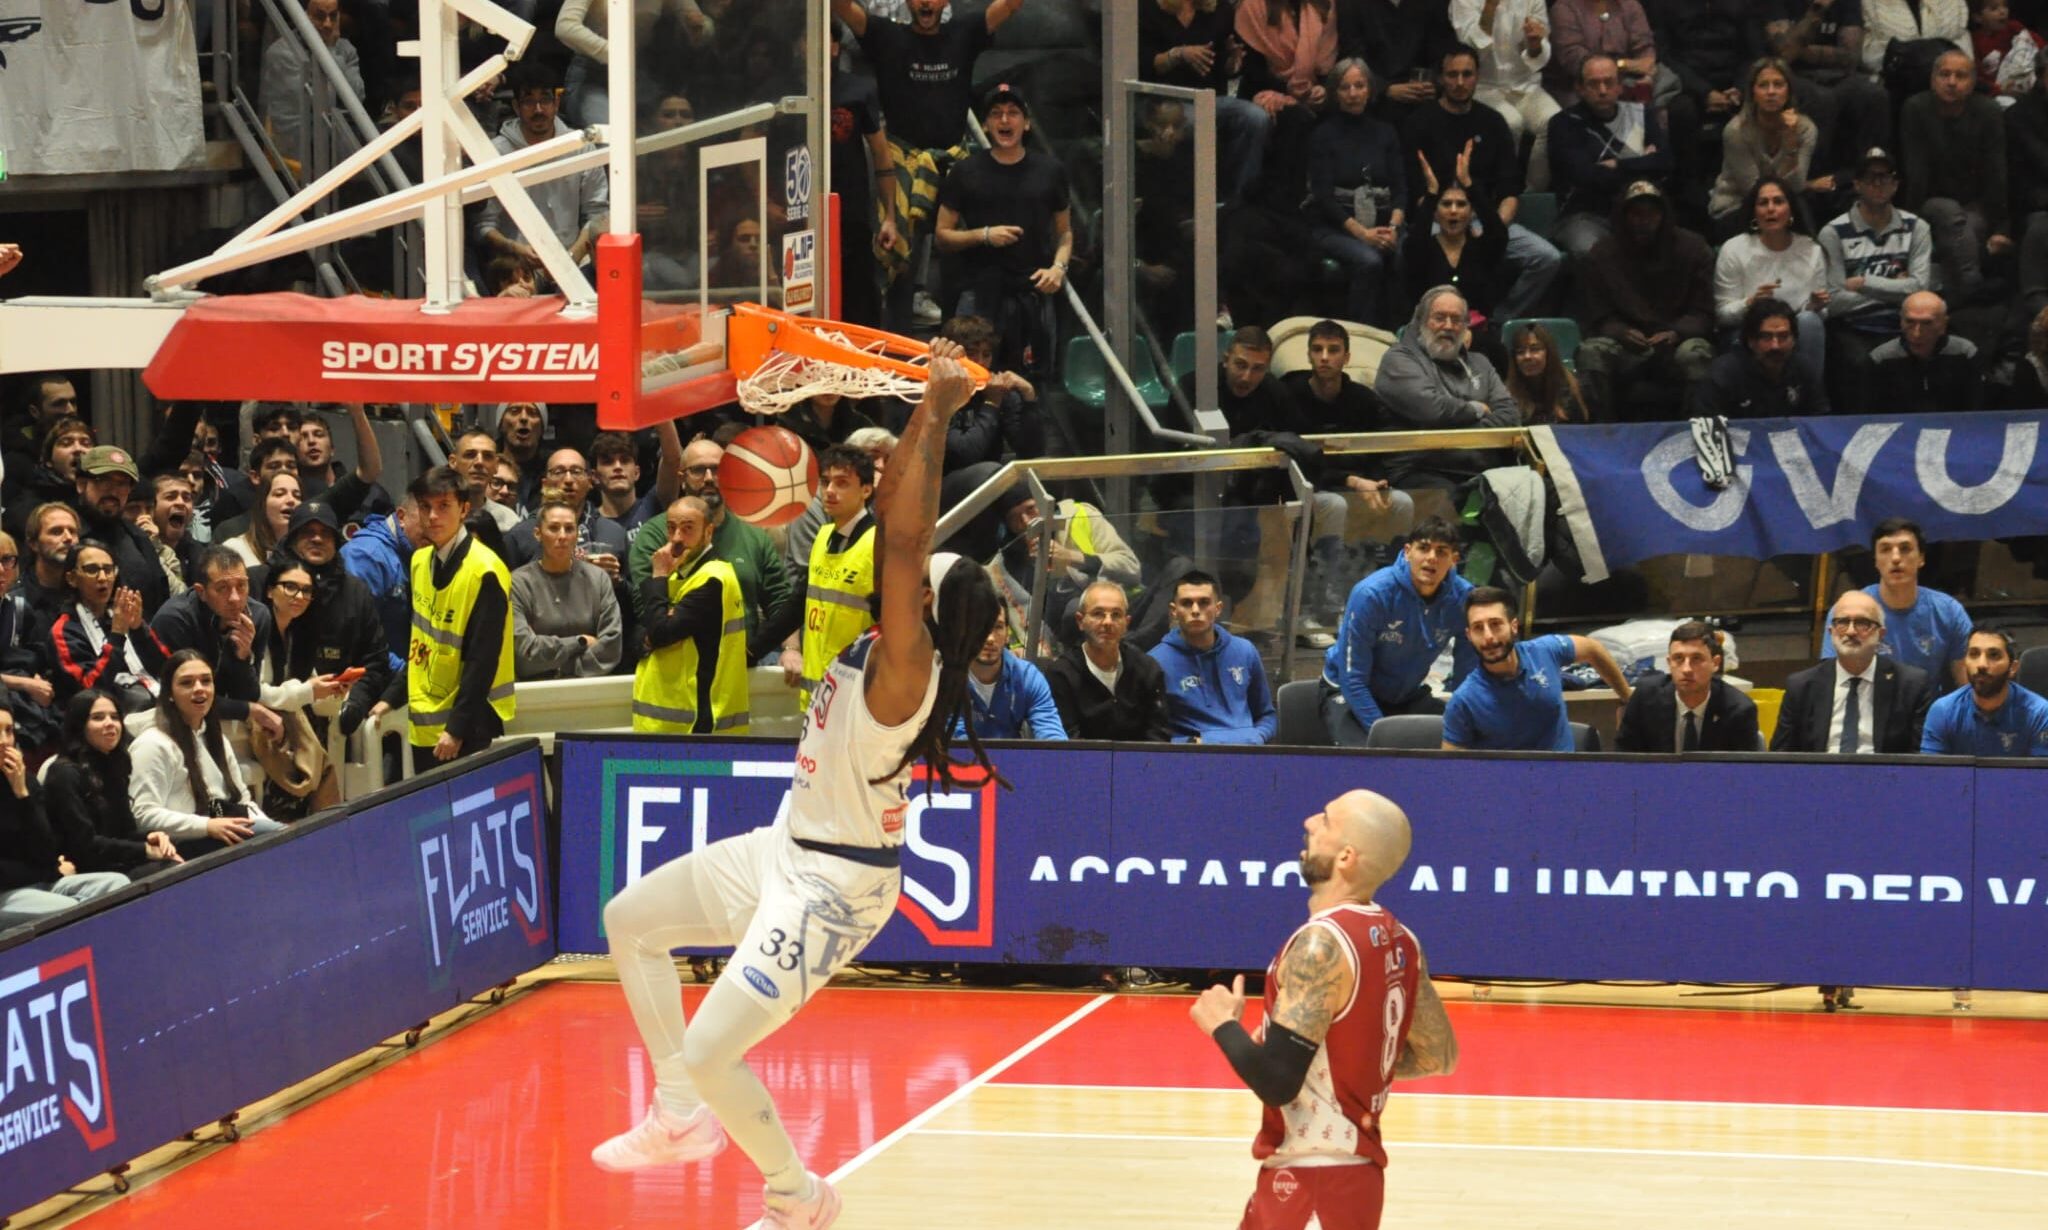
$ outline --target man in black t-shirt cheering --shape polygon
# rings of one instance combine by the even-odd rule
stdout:
[[[946,0],[908,0],[909,23],[871,19],[859,0],[833,0],[833,15],[850,27],[875,71],[895,174],[897,243],[882,253],[883,274],[889,283],[892,324],[905,326],[911,286],[906,277],[913,251],[931,217],[941,179],[954,162],[965,157],[966,116],[972,105],[973,64],[992,43],[994,33],[1021,8],[1024,0],[991,0],[983,14],[942,20]],[[942,315],[935,304],[919,304],[918,323],[936,325]]]
[[[942,252],[958,253],[961,284],[953,315],[983,317],[997,326],[997,362],[1002,370],[1041,374],[1050,355],[1051,299],[1063,287],[1073,241],[1066,170],[1052,155],[1028,151],[1024,142],[1030,127],[1028,105],[1015,87],[1001,82],[983,96],[979,113],[992,148],[973,154],[955,166],[940,189],[934,240]]]

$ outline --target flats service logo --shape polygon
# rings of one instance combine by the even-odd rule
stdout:
[[[5,1072],[0,1074],[0,1155],[8,1154],[61,1130],[67,1121],[93,1152],[113,1144],[116,1133],[105,1046],[91,947],[82,947],[36,966],[0,977],[0,1013],[5,1013]]]

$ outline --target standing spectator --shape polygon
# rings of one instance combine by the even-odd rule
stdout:
[[[1862,52],[1865,35],[1862,0],[1764,0],[1756,9],[1770,53],[1791,64],[1795,99],[1800,109],[1813,119],[1819,134],[1815,165],[1840,177],[1854,170],[1854,160],[1863,150],[1890,143],[1891,102],[1882,85],[1863,72]]]
[[[1129,604],[1124,588],[1112,581],[1098,580],[1089,584],[1076,604],[1075,618],[1082,637],[1045,666],[1044,673],[1064,724],[1065,732],[1070,739],[1133,742],[1167,742],[1170,738],[1164,696],[1164,673],[1157,660],[1128,642]]]
[[[1872,392],[1872,401],[1861,408],[1868,412],[1901,413],[1935,413],[1983,409],[1982,361],[1973,342],[1950,333],[1946,303],[1935,293],[1923,290],[1907,297],[1900,310],[1901,335],[1870,352],[1870,371],[1862,384]]]
[[[48,660],[55,665],[56,702],[63,703],[76,691],[94,687],[114,695],[126,714],[145,711],[155,702],[169,651],[148,627],[140,594],[125,584],[111,549],[90,538],[73,546],[66,561],[67,606],[50,624]]]
[[[1901,203],[1926,219],[1932,229],[1935,262],[1940,269],[1942,289],[1959,304],[1973,303],[1985,286],[1981,259],[2000,257],[2011,250],[2005,135],[1999,105],[1974,91],[1974,64],[1968,52],[1944,52],[1935,62],[1931,89],[1907,99],[1899,120],[1904,167]]]
[[[0,780],[6,784],[0,795],[0,927],[10,927],[62,912],[83,901],[103,896],[129,884],[128,876],[112,871],[80,871],[62,851],[45,813],[43,795],[29,775],[24,755],[17,745],[13,715],[0,708]]]
[[[1715,270],[1716,319],[1731,344],[1747,311],[1762,300],[1774,299],[1794,311],[1798,342],[1797,361],[1821,398],[1806,413],[1827,413],[1825,390],[1825,311],[1829,298],[1826,258],[1818,243],[1807,234],[1786,182],[1768,175],[1753,184],[1743,212],[1750,219],[1749,230],[1726,241],[1718,254]]]
[[[1266,744],[1274,738],[1278,722],[1259,653],[1249,642],[1235,637],[1221,626],[1220,586],[1206,571],[1190,570],[1176,580],[1173,601],[1174,627],[1150,653],[1165,674],[1167,720],[1175,742],[1222,744]]]
[[[688,734],[747,734],[750,726],[748,665],[738,579],[730,565],[718,558],[705,502],[685,495],[667,510],[668,541],[652,557],[650,578],[642,583],[641,605],[646,616],[632,696],[633,727],[637,731]]]
[[[129,795],[131,739],[114,698],[89,688],[72,697],[64,711],[60,749],[42,773],[46,816],[60,849],[83,872],[119,872],[134,881],[184,862],[167,832],[142,832],[136,824]]]
[[[1394,421],[1407,430],[1514,426],[1520,423],[1517,405],[1491,362],[1482,354],[1467,349],[1464,341],[1469,323],[1468,305],[1456,288],[1442,285],[1424,293],[1403,336],[1382,358],[1374,385]],[[1453,488],[1483,469],[1491,453],[1436,452],[1392,455],[1387,462],[1396,484],[1409,491],[1418,487]]]
[[[120,567],[124,581],[141,596],[145,612],[152,614],[170,597],[169,579],[154,542],[144,531],[124,519],[128,500],[139,474],[131,456],[123,449],[100,445],[87,452],[79,463],[75,503],[79,513],[82,533],[108,546]]]
[[[1528,158],[1528,187],[1533,192],[1549,188],[1548,124],[1561,107],[1543,86],[1542,77],[1554,54],[1550,36],[1551,14],[1545,0],[1450,0],[1450,24],[1461,42],[1479,52],[1477,100],[1502,116],[1517,146],[1530,133],[1534,143]]]
[[[845,442],[854,432],[876,425],[860,402],[833,392],[815,394],[783,415],[779,424],[802,438],[814,452]]]
[[[851,43],[850,33],[832,40],[829,49],[836,69],[829,79],[831,191],[841,199],[841,241],[835,256],[841,265],[839,286],[844,320],[877,328],[886,326],[880,298],[882,287],[877,252],[894,252],[899,244],[896,213],[895,168],[876,82],[868,75],[844,71],[840,59],[842,43]],[[835,33],[845,27],[835,22]]]
[[[414,623],[407,659],[408,732],[416,771],[486,749],[516,713],[508,572],[500,558],[470,536],[463,523],[465,483],[449,468],[439,465],[416,478],[408,491],[419,509],[420,530],[427,543],[416,551],[411,564]]]
[[[1608,651],[1596,639],[1554,634],[1523,641],[1511,596],[1497,587],[1478,587],[1465,595],[1465,635],[1475,652],[1480,669],[1467,674],[1444,709],[1443,748],[1573,752],[1575,745],[1566,711],[1562,683],[1565,668],[1576,663],[1589,663],[1625,704],[1632,690]]]
[[[1739,212],[1756,183],[1765,176],[1779,180],[1795,201],[1795,211],[1804,211],[1798,194],[1832,192],[1835,185],[1832,175],[1809,176],[1817,146],[1818,130],[1813,121],[1792,107],[1792,80],[1789,67],[1780,59],[1767,58],[1756,61],[1749,71],[1740,111],[1727,125],[1722,136],[1722,163],[1709,200],[1709,213],[1720,225],[1723,237],[1731,236],[1751,221]]]
[[[183,857],[189,858],[239,843],[249,837],[282,830],[283,825],[266,815],[251,794],[214,709],[214,671],[196,651],[182,650],[170,658],[164,669],[166,684],[156,703],[156,723],[137,737],[130,749],[130,804],[139,829],[168,834]]]
[[[1232,95],[1227,90],[1242,55],[1233,36],[1233,6],[1216,0],[1137,0],[1141,80],[1160,84],[1214,91],[1219,175],[1218,198],[1225,204],[1238,203],[1260,176],[1266,142],[1273,126],[1272,115],[1252,100]]]
[[[1935,40],[1947,41],[1968,57],[1972,53],[1966,0],[1863,0],[1862,6],[1866,29],[1862,42],[1863,70],[1884,79],[1891,78],[1893,62],[1898,58],[1889,54],[1894,43],[1905,45]],[[1974,60],[1970,72],[1974,77]]]
[[[346,406],[351,421],[357,461],[352,469],[336,459],[331,428],[326,418],[317,410],[309,410],[302,416],[295,437],[298,473],[303,499],[324,499],[344,521],[359,520],[357,514],[381,515],[389,512],[393,504],[388,493],[378,484],[383,468],[381,446],[362,402]]]
[[[536,402],[509,402],[498,405],[495,417],[480,416],[479,426],[495,433],[496,457],[500,465],[509,460],[520,483],[504,502],[520,511],[522,517],[539,504],[542,475],[546,467],[547,441],[554,437],[549,407]]]
[[[1743,104],[1745,72],[1764,51],[1763,34],[1752,18],[1753,0],[1642,0],[1658,48],[1660,72],[1653,88],[1655,105],[1663,110],[1667,132],[1672,136],[1678,199],[1689,204],[1697,200],[1709,181],[1702,139],[1721,131]]]
[[[2044,307],[2034,316],[2027,329],[2026,350],[2016,365],[2013,388],[2009,399],[2013,408],[2027,408],[2048,406],[2048,307]]]
[[[1982,757],[2027,757],[2048,755],[2048,700],[2014,682],[2017,669],[2012,637],[2003,630],[1979,625],[1971,629],[1964,663],[1967,686],[1948,693],[1932,703],[1925,718],[1919,750],[1922,754]]]
[[[525,476],[519,464],[510,458],[501,454],[497,460],[493,476],[486,483],[486,493],[491,504],[510,509],[522,522],[528,517],[528,511],[521,498]],[[538,478],[540,472],[537,468],[534,476]]]
[[[602,166],[529,187],[528,192],[540,214],[573,263],[581,266],[589,260],[597,236],[603,232],[608,214],[608,179]],[[512,69],[512,88],[517,114],[503,125],[493,140],[494,148],[504,155],[573,131],[557,117],[559,79],[547,68],[525,59]],[[478,222],[478,237],[484,254],[512,256],[534,270],[542,265],[530,239],[508,224],[502,203],[493,195],[486,200]]]
[[[979,316],[959,316],[946,320],[938,335],[959,344],[968,359],[992,373],[984,388],[951,420],[946,437],[944,471],[947,476],[977,463],[1001,461],[1007,452],[1023,459],[1046,455],[1046,439],[1035,387],[1023,376],[1002,367],[998,349],[999,333],[991,322]],[[892,428],[906,425],[908,406],[902,420],[889,416]],[[839,413],[844,417],[850,412],[843,406]]]
[[[252,510],[247,531],[228,540],[222,545],[240,557],[248,568],[254,569],[263,565],[284,535],[293,513],[302,504],[302,493],[297,476],[289,471],[277,471],[268,476],[259,487],[256,507]]]
[[[332,510],[322,501],[311,501],[295,511],[273,568],[284,558],[302,563],[315,583],[315,593],[303,633],[295,639],[295,658],[290,664],[291,678],[337,675],[359,667],[362,671],[336,714],[342,735],[352,734],[389,685],[393,671],[374,596],[366,584],[352,575],[338,557],[342,538]],[[316,733],[326,736],[324,711],[312,717]]]
[[[57,720],[52,708],[56,691],[48,679],[53,670],[46,660],[41,627],[45,619],[18,590],[20,553],[12,537],[0,531],[0,706],[11,710],[16,716],[18,741],[33,750],[46,744],[55,732]]]
[[[1666,659],[1667,674],[1652,674],[1640,680],[1621,716],[1616,744],[1619,751],[1648,753],[1695,752],[1753,752],[1759,749],[1758,715],[1754,702],[1722,678],[1724,657],[1719,635],[1703,621],[1689,619],[1672,628]]]
[[[263,574],[263,600],[270,613],[257,657],[256,669],[261,707],[277,715],[275,727],[255,726],[248,732],[250,754],[266,769],[262,798],[265,813],[278,820],[296,820],[340,802],[339,778],[325,755],[327,718],[352,687],[339,673],[312,674],[307,663],[318,655],[308,652],[305,638],[314,632],[315,572],[290,554],[281,554]],[[368,694],[374,699],[388,683],[389,673],[381,671],[372,683],[379,691]]]
[[[496,440],[488,433],[477,428],[461,433],[454,441],[454,451],[449,455],[448,464],[457,474],[464,489],[465,502],[471,487],[481,494],[487,494],[497,469],[498,455]],[[487,498],[482,501],[478,516],[494,525],[500,534],[508,533],[525,518],[512,507]]]
[[[297,474],[297,446],[289,434],[259,435],[251,449],[246,470],[222,470],[220,483],[207,508],[208,523],[225,534],[239,531],[244,514],[258,505],[260,487],[275,473]],[[278,410],[280,426],[289,425],[291,433],[295,433],[300,420],[296,412],[285,407]]]
[[[1743,313],[1740,331],[1742,347],[1714,358],[1704,378],[1690,389],[1691,415],[1736,418],[1789,417],[1816,412],[1826,403],[1814,376],[1794,358],[1799,341],[1793,310],[1779,299],[1766,296],[1751,304]]]
[[[260,704],[256,660],[269,636],[270,613],[261,602],[251,602],[250,577],[244,562],[231,549],[209,546],[200,558],[193,588],[167,603],[151,620],[150,631],[167,654],[192,648],[216,669],[216,706],[223,721],[253,720],[276,736],[283,732],[278,715]]]
[[[1926,221],[1891,204],[1897,185],[1896,164],[1882,148],[1867,150],[1855,174],[1856,203],[1822,229],[1819,239],[1828,267],[1828,334],[1837,390],[1851,412],[1862,413],[1872,407],[1871,391],[1862,384],[1869,352],[1899,335],[1898,309],[1909,295],[1929,289],[1932,278],[1932,236]]]
[[[45,626],[71,603],[66,569],[71,551],[80,538],[78,513],[70,504],[52,501],[36,506],[25,520],[24,539],[31,566],[20,570],[13,591],[21,596],[37,616],[39,626]]]
[[[1553,241],[1572,257],[1582,260],[1609,231],[1611,214],[1624,189],[1636,181],[1661,182],[1673,167],[1660,117],[1642,102],[1621,100],[1621,76],[1614,59],[1604,54],[1584,57],[1578,72],[1579,101],[1552,119],[1548,133],[1553,185],[1559,197],[1561,219]],[[1560,11],[1575,0],[1562,0]]]
[[[2045,40],[2012,17],[2006,0],[1969,0],[1971,39],[1978,68],[1978,87],[1981,93],[1996,98],[2011,98],[2026,94],[2034,88]]]
[[[1575,373],[1565,361],[1554,335],[1542,323],[1526,322],[1517,326],[1505,340],[1509,361],[1506,385],[1517,406],[1522,421],[1529,424],[1564,424],[1590,422],[1591,416]]]
[[[1861,591],[1883,606],[1883,617],[1873,652],[1881,652],[1924,673],[1941,691],[1968,682],[1964,661],[1971,621],[1963,605],[1950,595],[1919,584],[1919,573],[1926,562],[1921,527],[1906,518],[1894,517],[1881,521],[1873,530],[1872,547],[1881,579]],[[1835,656],[1838,646],[1832,642],[1823,647],[1822,659]]]
[[[674,420],[665,420],[655,427],[661,450],[654,481],[643,496],[639,491],[641,468],[633,438],[620,432],[603,432],[592,440],[589,459],[598,495],[597,515],[615,524],[628,541],[641,525],[656,516],[672,503],[678,492],[682,466],[682,447]]]
[[[1472,585],[1456,572],[1462,545],[1457,531],[1442,517],[1429,517],[1414,528],[1399,559],[1358,582],[1349,593],[1336,643],[1326,652],[1321,679],[1321,713],[1335,746],[1363,747],[1372,724],[1387,714],[1441,714],[1445,706],[1426,686],[1427,675],[1445,649],[1453,651],[1452,687],[1462,680],[1476,662],[1472,645],[1456,632]]]
[[[1466,300],[1470,314],[1471,347],[1494,356],[1500,353],[1499,326],[1506,317],[1499,307],[1505,280],[1504,262],[1507,228],[1501,221],[1494,202],[1473,188],[1469,169],[1471,146],[1457,156],[1457,180],[1440,185],[1435,170],[1426,160],[1419,160],[1424,193],[1417,208],[1435,222],[1428,230],[1419,225],[1408,232],[1404,255],[1406,281],[1411,295],[1440,284],[1455,287]]]
[[[969,699],[972,711],[972,728],[976,737],[1066,741],[1067,734],[1052,692],[1040,668],[1009,650],[1010,629],[1006,612],[999,612],[981,648],[969,664]],[[955,731],[956,737],[965,737],[967,717],[964,713]]]
[[[582,453],[572,448],[562,448],[548,455],[541,491],[543,502],[560,501],[578,512],[577,546],[591,563],[604,570],[615,583],[624,584],[623,576],[631,544],[626,531],[615,521],[602,515],[590,498],[594,488],[594,471]],[[534,558],[539,552],[535,519],[526,519],[505,535],[509,554],[522,564]]]
[[[410,560],[415,548],[412,538],[417,519],[417,505],[407,496],[389,516],[366,522],[341,548],[338,555],[347,573],[362,582],[370,593],[394,668],[404,661],[410,639],[411,605],[409,587]]]
[[[985,317],[995,325],[999,339],[997,361],[1004,370],[1045,371],[1054,337],[1051,299],[1064,285],[1073,243],[1067,171],[1055,157],[1029,150],[1024,143],[1030,128],[1029,107],[1015,87],[1001,82],[983,95],[978,110],[991,146],[955,164],[940,189],[934,239],[941,251],[959,253],[961,285],[953,315]]]
[[[301,184],[310,183],[326,166],[316,167],[309,162],[314,147],[311,134],[324,118],[313,111],[315,85],[324,75],[296,30],[280,30],[262,53],[258,106],[271,131],[272,139],[282,157],[296,163],[294,178]],[[359,54],[353,43],[343,36],[340,0],[304,0],[305,14],[344,77],[347,89],[360,101],[365,92]],[[337,112],[344,105],[338,96],[335,101]],[[346,151],[337,149],[335,161]]]
[[[1778,752],[1861,754],[1911,754],[1920,750],[1924,719],[1935,694],[1928,673],[1878,651],[1885,633],[1885,621],[1877,599],[1862,591],[1840,595],[1831,612],[1829,652],[1818,665],[1795,673],[1788,680],[1770,750]]]
[[[731,514],[722,497],[717,478],[725,450],[709,437],[698,437],[682,450],[681,493],[701,499],[710,511],[715,555],[732,567],[737,577],[747,626],[748,659],[754,662],[776,649],[802,618],[804,595],[800,579],[794,580],[771,535]],[[633,590],[639,593],[652,572],[652,556],[668,538],[666,514],[643,523],[635,532],[629,554],[627,571]],[[622,616],[630,621],[635,612],[622,610]]]
[[[1555,28],[1552,37],[1553,52],[1548,71],[1552,91],[1561,98],[1569,97],[1576,86],[1583,100],[1584,92],[1581,82],[1586,60],[1603,56],[1616,64],[1618,90],[1625,84],[1636,101],[1648,100],[1649,82],[1657,76],[1658,51],[1650,21],[1638,0],[1553,0],[1550,16]]]
[[[6,459],[5,495],[6,513],[3,521],[9,531],[19,534],[22,530],[22,516],[42,503],[53,502],[69,503],[76,498],[79,462],[96,446],[93,431],[81,418],[65,417],[53,424],[41,438],[37,455],[40,460],[30,465],[21,464],[26,458],[13,456]]]
[[[1308,166],[1309,192],[1317,217],[1313,233],[1317,250],[1344,266],[1348,276],[1347,314],[1356,322],[1382,326],[1389,323],[1393,270],[1410,195],[1400,137],[1393,126],[1367,113],[1375,82],[1369,66],[1360,58],[1340,60],[1330,74],[1329,93],[1336,105],[1324,115],[1310,139]]]
[[[811,692],[835,658],[874,622],[869,603],[876,577],[877,527],[869,507],[876,482],[873,461],[865,454],[841,446],[820,456],[820,495],[832,527],[815,538],[806,573],[802,627],[788,629],[779,662],[787,684],[799,690],[798,712],[809,712]]]
[[[182,474],[174,471],[156,474],[144,480],[133,494],[150,519],[161,554],[167,551],[177,564],[174,575],[167,578],[172,582],[190,584],[199,553],[204,546],[191,532],[195,511],[194,484]]]
[[[27,472],[55,426],[63,419],[74,418],[85,423],[74,381],[67,373],[38,372],[19,377],[9,387],[21,392],[16,404],[8,408],[6,429],[0,434],[5,446],[6,495],[10,504],[16,501],[19,476]]]
[[[515,644],[515,676],[520,680],[590,677],[609,674],[619,663],[623,647],[623,626],[611,579],[593,564],[577,557],[577,511],[562,500],[543,504],[538,521],[539,558],[512,572],[510,594]]]

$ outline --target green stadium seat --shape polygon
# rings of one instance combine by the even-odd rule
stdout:
[[[1518,199],[1518,210],[1515,222],[1533,233],[1546,239],[1550,238],[1559,221],[1559,203],[1556,194],[1547,192],[1525,192]]]

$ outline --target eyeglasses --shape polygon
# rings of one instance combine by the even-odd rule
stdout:
[[[0,555],[0,567],[12,567],[18,565],[18,555],[14,554],[7,554],[5,555]]]
[[[515,486],[515,480],[495,477],[488,480],[488,486],[493,490],[509,490]]]
[[[1848,630],[1862,632],[1873,631],[1878,629],[1882,626],[1878,621],[1864,617],[1837,617],[1831,620],[1831,626],[1838,630]]]
[[[274,583],[271,587],[293,598],[308,598],[313,592],[312,586],[295,582],[281,580]]]
[[[688,475],[697,476],[714,476],[720,467],[718,463],[687,465],[683,467],[683,472]]]
[[[99,564],[81,564],[76,566],[75,571],[84,576],[91,577],[114,576],[118,571],[117,565],[110,563],[103,563]]]
[[[558,466],[548,468],[545,472],[546,476],[552,478],[579,478],[588,477],[589,471],[583,466],[568,467]]]

